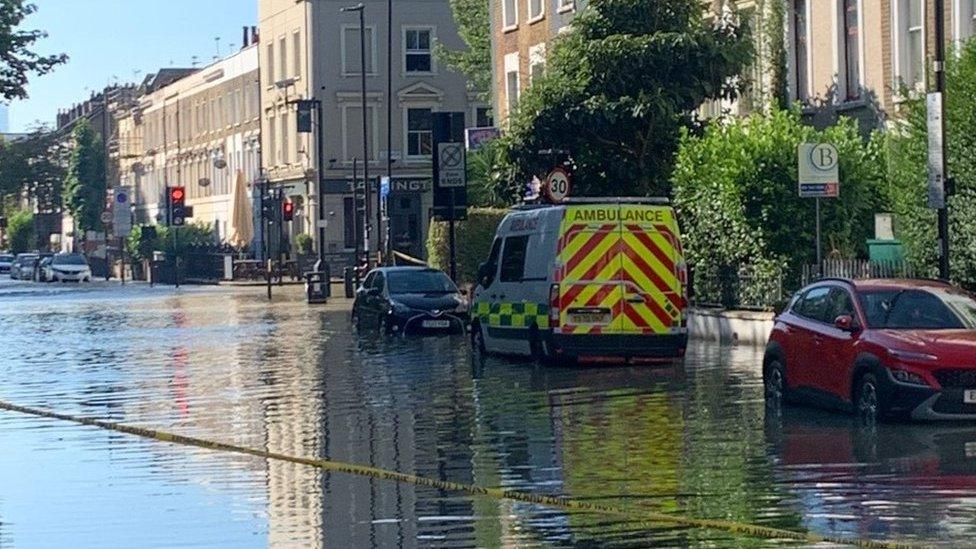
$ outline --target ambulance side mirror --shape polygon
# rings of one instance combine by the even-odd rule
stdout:
[[[488,288],[493,281],[495,268],[495,266],[490,263],[487,262],[480,264],[478,271],[478,283],[484,288]]]

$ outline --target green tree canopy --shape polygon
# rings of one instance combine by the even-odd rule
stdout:
[[[65,171],[62,165],[62,152],[55,135],[42,126],[35,129],[25,137],[7,142],[0,142],[0,194],[3,198],[20,197],[23,192],[35,199],[39,212],[44,213],[57,212],[61,202],[61,186],[65,176]]]
[[[75,127],[72,134],[72,145],[64,191],[64,205],[74,218],[76,227],[80,232],[97,230],[101,227],[100,214],[105,209],[107,189],[105,167],[105,155],[101,138],[95,133],[87,119],[82,119]]]
[[[704,20],[701,0],[592,0],[575,19],[571,31],[552,41],[544,76],[535,80],[522,97],[510,120],[510,128],[505,140],[518,185],[551,169],[552,159],[538,153],[546,149],[568,150],[574,163],[574,193],[589,195],[669,194],[668,182],[679,137],[679,129],[691,123],[690,113],[708,99],[736,97],[736,77],[751,61],[753,50],[748,30],[737,25],[732,17],[715,20]]]
[[[27,91],[28,75],[43,75],[49,73],[57,66],[67,61],[67,56],[63,54],[41,56],[32,50],[36,41],[47,36],[45,32],[38,30],[23,30],[19,28],[25,18],[36,11],[36,6],[23,0],[0,0],[0,97],[7,100],[16,99],[25,99],[28,95]]]
[[[947,152],[947,175],[955,183],[955,193],[948,201],[950,221],[950,267],[953,280],[976,289],[976,233],[972,229],[976,224],[976,110],[972,104],[976,93],[976,40],[969,40],[957,55],[947,55],[946,73],[945,124]],[[907,257],[918,268],[928,268],[928,275],[936,275],[938,262],[936,213],[927,207],[927,137],[925,100],[920,98],[903,104],[903,114],[889,134],[890,151],[889,170],[891,201],[895,214],[896,236],[905,244]]]
[[[466,76],[469,90],[487,93],[491,88],[491,44],[488,0],[449,0],[460,37],[467,47],[463,50],[451,50],[438,43],[434,52],[440,62]]]
[[[28,211],[18,211],[11,216],[8,221],[7,234],[8,244],[12,253],[23,253],[35,250],[37,246],[33,215]]]

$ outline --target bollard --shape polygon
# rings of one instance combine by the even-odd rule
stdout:
[[[343,272],[344,278],[345,297],[349,299],[353,299],[355,294],[354,287],[354,267],[345,267]]]

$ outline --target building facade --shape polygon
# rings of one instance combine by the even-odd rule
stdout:
[[[184,70],[177,74],[168,75],[162,71],[147,80],[132,107],[119,116],[120,141],[123,145],[120,156],[121,183],[133,188],[134,222],[143,224],[166,223],[166,188],[174,185],[186,187],[186,204],[194,210],[188,222],[213,226],[217,240],[223,242],[228,237],[231,213],[230,206],[236,179],[240,173],[253,195],[260,173],[260,136],[258,66],[258,46],[250,43],[236,53],[199,70]]]
[[[431,176],[432,113],[439,111],[465,112],[467,127],[486,122],[490,108],[476,100],[477,94],[468,90],[465,77],[439,65],[433,51],[438,42],[451,49],[463,49],[448,0],[398,0],[393,3],[392,39],[388,39],[387,1],[377,0],[364,1],[364,27],[366,90],[366,151],[363,142],[363,96],[361,92],[361,44],[358,13],[339,11],[349,4],[338,0],[301,1],[287,0],[259,0],[259,18],[261,43],[263,156],[265,172],[273,187],[280,187],[296,205],[296,216],[290,227],[290,234],[309,233],[336,267],[348,262],[355,251],[357,235],[363,233],[352,191],[354,167],[360,182],[365,162],[370,177],[369,248],[374,251],[385,242],[388,228],[391,246],[414,257],[424,257],[426,234],[433,202]],[[322,186],[318,186],[315,132],[297,134],[295,100],[314,99],[321,102],[323,125]],[[387,160],[391,160],[392,189],[386,203],[389,222],[376,227],[376,189],[379,176],[387,174]],[[387,58],[393,62],[387,81]],[[319,222],[319,207],[324,221]]]

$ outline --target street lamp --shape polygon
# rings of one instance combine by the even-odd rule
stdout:
[[[370,228],[369,223],[370,213],[368,160],[369,162],[368,145],[367,102],[366,89],[366,74],[365,69],[366,65],[365,46],[364,5],[361,3],[355,6],[339,8],[341,12],[358,12],[359,16],[360,46],[360,57],[361,95],[363,146],[363,170],[364,192],[364,217],[363,221],[365,238],[364,244],[367,267],[371,267],[369,245]]]

